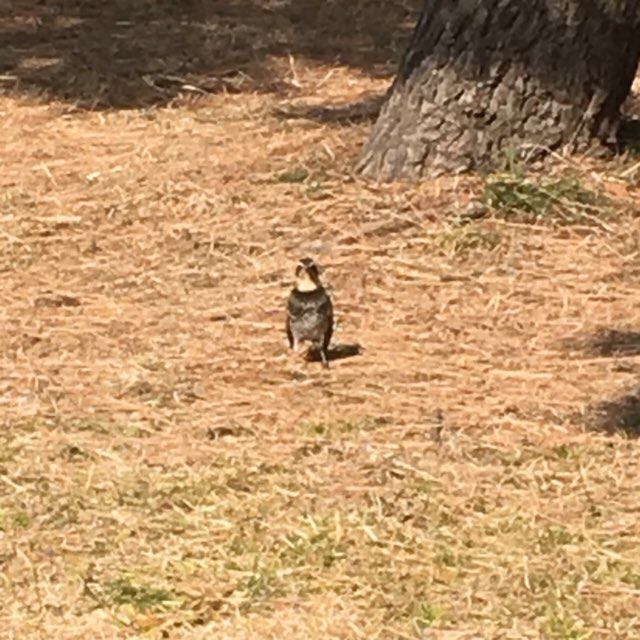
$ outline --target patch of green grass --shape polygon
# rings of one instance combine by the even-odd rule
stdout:
[[[543,597],[552,592],[555,584],[554,576],[546,570],[532,571],[528,576],[529,589],[534,596],[539,597]]]
[[[433,627],[437,623],[443,618],[443,613],[440,608],[424,602],[415,602],[412,607],[411,621],[417,632],[420,633],[425,629]]]
[[[215,474],[204,474],[200,477],[185,477],[178,475],[171,477],[164,474],[150,473],[143,474],[131,473],[122,477],[117,487],[116,494],[117,504],[124,505],[145,507],[151,510],[157,509],[159,505],[174,505],[180,508],[201,506],[219,502],[223,494],[228,492],[227,488],[233,490],[240,490],[236,485],[233,477],[229,478],[226,485],[224,476]],[[254,485],[247,484],[248,480],[244,478],[244,485],[250,490]]]
[[[568,545],[574,542],[575,540],[574,536],[561,526],[550,526],[541,532],[538,538],[539,547],[542,553],[551,553],[559,547]]]
[[[76,418],[67,422],[62,425],[66,431],[90,432],[97,435],[108,436],[120,435],[128,437],[141,437],[148,436],[152,431],[148,428],[134,423],[118,422],[104,418],[91,416]]]
[[[548,222],[559,224],[595,224],[610,215],[608,199],[582,186],[576,178],[564,177],[557,180],[531,180],[518,173],[492,176],[486,181],[481,200],[494,211],[496,216],[505,219],[534,224]]]
[[[548,616],[544,627],[545,637],[557,640],[585,640],[590,637],[591,633],[586,631],[580,630],[576,621],[569,616],[559,611],[553,611]]]
[[[260,599],[270,596],[273,592],[275,583],[277,579],[277,569],[271,564],[262,564],[256,559],[253,570],[246,582],[245,589],[250,599]]]
[[[20,529],[28,529],[31,524],[31,518],[24,510],[0,510],[0,531],[6,531]]]
[[[562,444],[553,448],[554,457],[560,460],[579,460],[585,453],[585,447],[581,445],[569,444]]]
[[[284,544],[279,558],[287,565],[319,566],[323,568],[328,568],[346,556],[344,548],[339,544],[336,533],[338,526],[328,518],[319,519],[308,515],[303,520],[302,526],[291,531],[283,538]]]
[[[331,517],[314,516],[307,514],[297,523],[289,525],[285,531],[279,532],[277,523],[262,520],[244,523],[236,530],[225,545],[223,554],[226,559],[226,570],[246,574],[234,590],[244,599],[247,606],[254,600],[265,600],[277,594],[288,593],[301,593],[317,588],[318,575],[330,576],[339,561],[346,559],[346,548],[340,543],[341,529],[339,516]]]
[[[313,198],[322,195],[323,185],[330,179],[328,171],[330,167],[331,160],[325,154],[312,151],[303,158],[299,160],[297,164],[284,168],[275,175],[275,182],[286,184],[297,184],[304,185],[303,193],[307,196]]]
[[[387,417],[315,414],[319,419],[298,426],[310,446],[348,450],[349,476],[342,485],[334,468],[329,475],[325,458],[267,456],[262,450],[221,451],[197,465],[150,467],[130,456],[128,466],[106,467],[93,477],[74,449],[63,448],[57,438],[45,443],[47,456],[24,456],[25,470],[12,469],[11,481],[24,490],[16,498],[6,493],[2,523],[14,535],[13,514],[29,506],[34,554],[61,554],[74,576],[84,576],[92,563],[90,595],[82,598],[88,607],[100,600],[116,622],[139,630],[145,625],[209,624],[252,616],[268,616],[283,603],[350,598],[367,616],[357,621],[365,636],[422,637],[432,629],[458,624],[476,629],[479,636],[494,637],[507,628],[525,638],[533,629],[543,638],[583,640],[585,629],[597,628],[602,610],[585,611],[577,586],[585,582],[618,588],[625,597],[611,597],[623,631],[633,638],[634,618],[623,609],[630,589],[636,589],[638,571],[628,539],[609,542],[600,522],[582,518],[589,501],[573,483],[586,459],[595,460],[607,469],[620,451],[568,443],[565,449],[535,443],[481,446],[475,438],[458,437],[463,459],[426,449],[379,448]],[[547,522],[538,520],[539,503],[529,505],[528,496],[545,497],[548,485],[553,488]],[[572,490],[569,514],[580,513],[580,521],[560,521],[558,496]],[[607,474],[586,476],[595,493],[614,491]],[[0,553],[0,566],[17,584],[22,566],[10,557],[3,563]],[[364,454],[349,440],[379,428]],[[44,484],[42,460],[53,461],[55,471]],[[41,452],[43,443],[32,438],[20,444]],[[68,539],[79,539],[78,553],[68,553]],[[114,575],[126,547],[127,566]],[[66,483],[58,482],[60,467],[67,473]],[[617,565],[609,561],[611,551],[621,557]],[[91,455],[93,465],[104,464],[99,455]],[[74,594],[78,586],[70,580],[68,594]],[[369,451],[386,453],[373,460]],[[612,502],[612,518],[620,508]],[[470,602],[468,594],[480,595]]]
[[[443,567],[454,567],[458,565],[458,559],[456,554],[450,548],[442,546],[437,552],[434,559],[436,565]]]
[[[11,445],[9,439],[0,439],[0,464],[10,462],[14,460],[19,451],[19,448]]]
[[[454,227],[433,236],[433,241],[436,247],[448,255],[462,256],[480,252],[490,252],[496,249],[502,242],[502,237],[500,233],[494,229],[479,225],[466,225],[461,227]]]
[[[640,591],[640,566],[635,570],[628,570],[622,577],[622,582]]]
[[[141,611],[158,610],[162,610],[170,603],[176,599],[176,596],[169,590],[142,584],[135,584],[128,578],[121,578],[104,584],[104,593],[109,602],[116,605],[129,604]]]
[[[355,420],[340,420],[331,422],[315,421],[310,421],[302,422],[299,426],[299,430],[301,435],[308,437],[328,439],[338,438],[342,438],[368,431],[372,431],[379,427],[389,424],[390,419],[384,416],[374,417],[369,416],[363,419]]]

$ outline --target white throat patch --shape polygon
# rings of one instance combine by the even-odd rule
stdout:
[[[301,292],[310,292],[316,290],[318,287],[316,283],[304,272],[296,281],[296,289]]]

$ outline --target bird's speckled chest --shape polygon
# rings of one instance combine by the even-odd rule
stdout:
[[[324,289],[319,288],[310,292],[302,292],[295,290],[290,294],[288,305],[290,327],[292,332],[298,340],[311,340],[316,341],[322,339],[330,324],[332,311],[330,299]]]

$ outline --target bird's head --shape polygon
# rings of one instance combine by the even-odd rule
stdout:
[[[297,290],[303,292],[313,291],[321,287],[321,284],[319,276],[319,269],[312,259],[308,258],[303,258],[298,264],[295,271],[296,283],[295,285]]]

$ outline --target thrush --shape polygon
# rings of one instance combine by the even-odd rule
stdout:
[[[295,285],[290,294],[287,305],[287,311],[286,330],[290,347],[297,352],[302,342],[310,342],[313,348],[318,351],[324,367],[328,367],[328,350],[333,330],[333,309],[331,300],[320,280],[318,268],[312,259],[306,258],[300,261],[296,268],[295,275]]]

